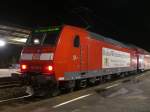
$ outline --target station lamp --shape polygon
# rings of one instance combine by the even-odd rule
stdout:
[[[6,42],[5,41],[0,39],[0,47],[2,47],[6,45]]]

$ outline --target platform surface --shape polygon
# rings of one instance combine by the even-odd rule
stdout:
[[[3,110],[0,110],[0,111],[7,112],[150,112],[150,72],[146,72],[141,75],[138,76],[132,80],[127,82],[110,85],[108,87],[107,86],[105,91],[101,91],[97,89],[87,89],[78,91],[71,93],[48,99],[40,101],[27,104],[13,104],[13,107],[5,106],[8,108],[3,107]]]
[[[11,77],[11,73],[16,73],[20,70],[16,69],[0,69],[0,78],[7,77]]]

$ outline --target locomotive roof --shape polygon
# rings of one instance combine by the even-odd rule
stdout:
[[[95,39],[100,40],[113,44],[117,46],[120,46],[126,48],[131,48],[142,49],[140,50],[145,51],[143,49],[131,44],[126,44],[122,42],[120,42],[116,40],[109,37],[106,37],[102,35],[89,31],[88,32],[90,35],[90,37]],[[69,26],[73,27],[75,26],[67,25],[62,25],[58,26],[54,26],[46,27],[41,27],[32,31],[32,32],[37,33],[46,32],[57,31],[62,30],[60,29],[64,26]],[[78,26],[77,28],[79,28]]]
[[[116,40],[112,39],[108,37],[106,37],[102,35],[88,31],[90,35],[90,37],[95,39],[100,40],[111,43],[112,44],[123,47],[127,48],[131,48],[131,47],[126,45],[123,43]]]

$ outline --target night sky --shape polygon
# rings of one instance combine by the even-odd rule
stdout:
[[[28,27],[36,27],[52,25],[57,25],[65,23],[68,24],[77,25],[81,26],[81,23],[85,24],[84,23],[79,16],[72,12],[74,11],[79,12],[79,11],[75,10],[76,9],[80,9],[80,14],[82,16],[86,19],[91,26],[90,30],[100,33],[109,37],[116,38],[117,40],[121,40],[123,41],[132,43],[142,47],[148,50],[150,49],[149,43],[150,21],[150,10],[149,3],[131,0],[55,0],[45,1],[43,0],[42,2],[36,1],[22,1],[24,0],[16,1],[14,0],[10,2],[10,1],[5,0],[5,2],[1,1],[0,6],[0,22],[2,23],[11,24],[15,24]],[[80,7],[84,7],[85,8],[80,8]]]
[[[150,8],[149,3],[143,2],[144,0],[140,2],[141,1],[135,0],[52,0],[46,1],[42,0],[41,2],[37,1],[24,1],[22,0],[18,1],[14,0],[10,1],[6,0],[0,3],[0,24],[16,25],[21,26],[33,28],[38,27],[54,25],[69,24],[83,27],[87,26],[86,22],[90,26],[89,29],[90,30],[115,39],[118,40],[122,41],[126,43],[131,43],[150,51],[149,39],[150,35]]]

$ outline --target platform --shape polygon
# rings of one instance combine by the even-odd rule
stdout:
[[[16,73],[20,70],[16,69],[0,69],[0,78],[7,77],[11,77],[11,73]]]
[[[144,74],[138,75],[131,80],[120,83],[111,83],[113,84],[108,86],[103,90],[101,90],[101,85],[74,92],[56,97],[36,102],[33,102],[28,104],[22,103],[16,104],[12,107],[3,108],[3,112],[20,112],[18,111],[25,112],[149,112],[150,110],[150,105],[149,107],[150,101],[150,72],[145,72]]]

